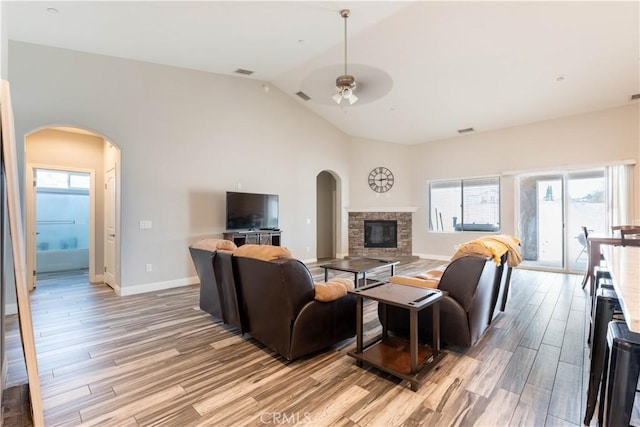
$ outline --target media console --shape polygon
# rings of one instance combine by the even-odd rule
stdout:
[[[233,241],[237,246],[241,246],[245,244],[253,244],[266,245],[281,246],[281,230],[249,230],[247,231],[228,231],[223,233],[223,239]]]

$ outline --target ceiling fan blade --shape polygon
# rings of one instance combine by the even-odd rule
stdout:
[[[342,99],[342,94],[339,92],[332,97],[332,98],[337,104],[341,104],[340,103]]]
[[[358,97],[354,94],[352,93],[350,97],[348,99],[351,105],[355,103],[358,99]]]

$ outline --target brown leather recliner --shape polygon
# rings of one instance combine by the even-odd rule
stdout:
[[[492,259],[479,256],[470,255],[456,259],[448,265],[441,278],[438,289],[449,293],[440,303],[440,337],[443,342],[464,347],[470,347],[475,343],[489,325],[493,317],[501,286],[502,280],[503,265],[497,266]],[[409,326],[409,315],[408,310],[392,306],[387,306],[387,327],[389,332],[401,336],[408,336]],[[432,333],[432,315],[430,307],[419,312],[418,319],[418,333],[420,342],[431,343]],[[384,306],[379,304],[378,311],[381,319]]]
[[[234,274],[240,302],[240,310],[245,331],[264,344],[289,360],[320,350],[346,339],[355,336],[356,310],[355,297],[349,294],[331,302],[322,302],[315,300],[314,281],[307,267],[300,260],[288,258],[265,261],[254,258],[233,256]]]
[[[190,253],[197,273],[200,280],[200,308],[208,313],[221,320],[226,324],[234,326],[244,333],[240,312],[233,273],[232,256],[231,252],[223,251],[214,251],[189,247]]]

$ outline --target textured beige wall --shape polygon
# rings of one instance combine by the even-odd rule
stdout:
[[[348,203],[349,182],[348,137],[324,120],[304,108],[301,103],[276,89],[265,92],[260,81],[214,74],[10,41],[9,45],[11,61],[9,72],[13,87],[17,137],[20,151],[24,136],[36,129],[55,124],[75,125],[96,131],[121,149],[122,176],[121,287],[127,293],[131,287],[141,291],[188,284],[195,274],[187,248],[190,243],[207,236],[220,235],[225,226],[225,191],[240,191],[280,194],[280,226],[283,231],[283,243],[300,259],[316,258],[316,175],[323,170],[331,170],[340,180],[341,203]],[[139,229],[139,220],[152,220],[153,229]],[[145,272],[146,263],[153,264],[153,272]],[[339,227],[346,226],[346,219],[337,221]],[[340,246],[338,252],[347,252]]]

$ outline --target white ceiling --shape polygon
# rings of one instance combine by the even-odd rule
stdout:
[[[457,136],[457,130],[471,127],[480,132],[630,104],[630,95],[640,93],[640,4],[638,0],[622,2],[601,1],[533,2],[508,1],[496,2],[302,1],[296,2],[202,1],[198,2],[120,1],[5,1],[9,39],[230,75],[238,68],[256,71],[250,78],[268,82],[352,136],[411,144]],[[362,86],[357,93],[363,102],[344,108],[331,103],[335,82],[343,67],[343,21],[338,12],[345,7],[352,11],[348,24],[348,69]],[[294,94],[301,90],[313,97],[307,103]],[[561,83],[555,80],[560,76],[567,76]],[[47,12],[53,6],[59,13]]]

